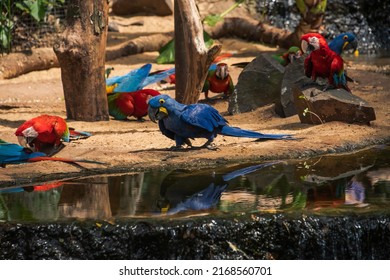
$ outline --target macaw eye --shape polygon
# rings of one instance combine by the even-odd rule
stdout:
[[[164,104],[165,102],[165,100],[164,99],[160,99],[159,102],[160,104]]]
[[[348,38],[347,34],[346,36],[345,34],[343,37],[343,40],[347,40]]]

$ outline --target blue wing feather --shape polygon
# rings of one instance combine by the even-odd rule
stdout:
[[[149,74],[152,66],[150,63],[144,65],[140,68],[133,70],[126,74],[122,76],[115,76],[106,80],[106,85],[109,86],[114,84],[118,84],[116,88],[113,91],[114,93],[119,92],[132,92],[137,90],[142,89],[142,85]]]
[[[198,127],[205,129],[210,132],[214,131],[216,127],[222,126],[227,124],[227,120],[221,116],[217,110],[213,107],[206,104],[193,104],[185,107],[182,113],[180,118],[185,122]]]
[[[156,83],[162,80],[163,80],[172,74],[176,73],[175,72],[175,68],[171,68],[173,69],[169,69],[156,74],[150,75],[144,79],[142,83],[141,84],[141,88],[143,88],[148,85],[151,84]]]
[[[45,153],[37,152],[30,153],[26,152],[25,148],[17,144],[2,142],[0,144],[0,164],[14,164],[27,162],[29,159],[37,157],[46,156],[46,154]]]

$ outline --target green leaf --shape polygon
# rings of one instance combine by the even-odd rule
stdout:
[[[174,63],[175,61],[175,46],[174,39],[170,41],[159,50],[160,55],[157,57],[156,62],[159,64],[167,64]],[[205,45],[208,49],[209,48],[213,45],[214,41],[211,39],[210,35],[205,32],[203,32],[204,39]]]
[[[159,52],[160,54],[157,59],[156,62],[159,64],[163,64],[174,63],[175,59],[175,53],[174,40],[171,40],[171,41],[161,48]]]
[[[31,16],[37,21],[39,22],[44,19],[45,14],[47,6],[42,3],[42,0],[35,0],[37,1],[32,1],[34,2],[27,6],[29,6]]]
[[[219,22],[223,20],[223,17],[221,15],[217,15],[214,14],[210,15],[209,15],[204,18],[203,23],[208,25],[212,27],[216,25]]]
[[[209,15],[204,18],[203,23],[208,25],[212,27],[216,25],[219,21],[222,21],[225,16],[236,8],[242,3],[246,0],[237,0],[235,4],[234,4],[221,14],[213,14]]]

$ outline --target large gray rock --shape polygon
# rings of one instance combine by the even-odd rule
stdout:
[[[310,78],[309,78],[304,75],[304,71],[303,58],[301,57],[288,65],[284,68],[285,70],[284,75],[282,81],[280,97],[280,107],[276,107],[278,115],[282,117],[289,117],[297,114],[297,112],[294,100],[293,91],[292,89],[295,87],[301,87],[305,84],[308,84],[312,82]]]
[[[112,5],[112,10],[113,14],[118,15],[128,15],[142,12],[149,13],[161,16],[172,15],[173,13],[173,0],[119,0],[115,0]]]
[[[374,108],[369,106],[367,102],[360,98],[342,89],[336,89],[325,91],[321,91],[321,86],[315,85],[305,88],[293,87],[294,102],[301,122],[309,124],[319,124],[327,122],[338,121],[349,123],[360,123],[367,124],[376,119]]]
[[[284,72],[284,67],[280,64],[268,54],[261,54],[246,66],[239,76],[234,92],[229,99],[228,113],[232,114],[236,114],[251,111],[257,108],[274,103],[278,106],[280,106],[280,99],[281,85]]]

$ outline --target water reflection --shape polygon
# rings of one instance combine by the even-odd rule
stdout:
[[[249,166],[234,166],[200,170],[179,170],[119,175],[103,176],[12,188],[0,189],[0,219],[11,221],[54,221],[80,219],[112,220],[117,218],[140,217],[167,217],[202,215],[235,215],[254,212],[288,212],[328,214],[339,214],[377,212],[390,210],[390,147],[382,147],[371,150],[342,156],[328,156],[298,161],[271,163]]]

